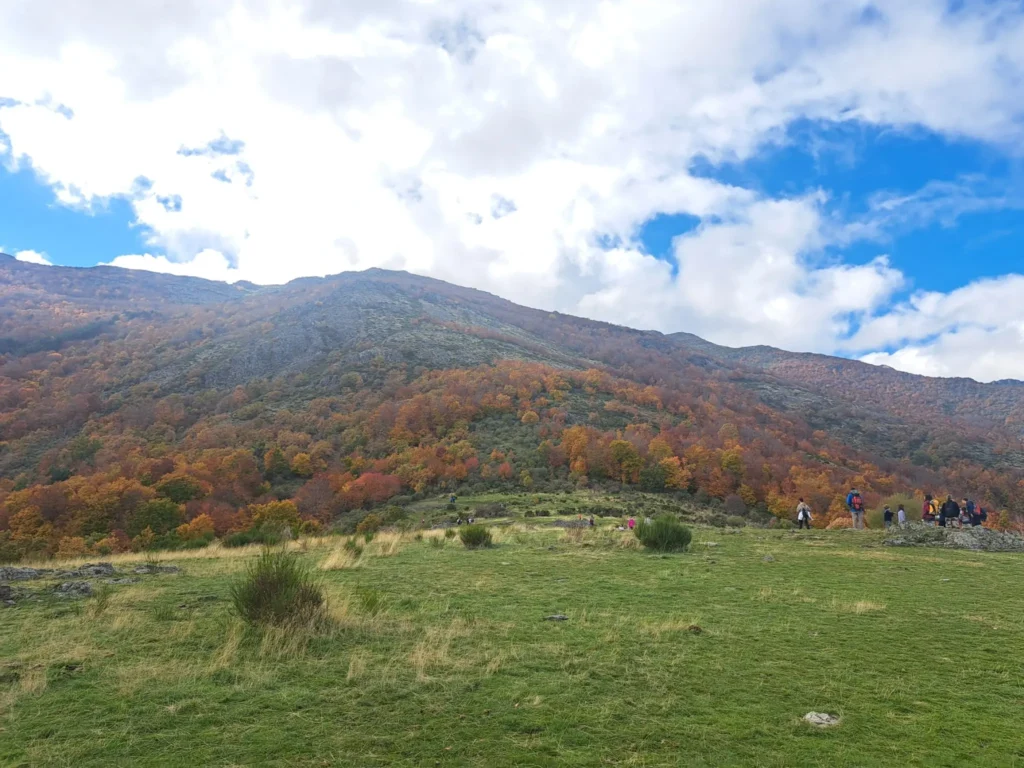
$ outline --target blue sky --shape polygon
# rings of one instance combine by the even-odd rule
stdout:
[[[0,5],[0,245],[27,258],[80,267],[100,263],[231,281],[267,283],[374,267],[403,269],[496,293],[521,304],[666,332],[687,331],[730,347],[757,344],[855,357],[917,373],[1024,379],[1024,204],[1024,3],[1011,0],[747,0],[741,13],[719,0],[496,3],[351,0],[330,9],[318,0],[141,4],[110,0],[100,13],[75,0]]]

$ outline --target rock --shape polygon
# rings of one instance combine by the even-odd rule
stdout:
[[[95,564],[86,564],[77,569],[79,575],[84,576],[92,576],[96,577],[105,576],[114,576],[115,570],[111,563],[102,562]]]
[[[775,562],[775,558],[772,555],[768,554],[763,557],[762,560],[767,563]]]
[[[145,575],[161,573],[178,573],[182,570],[178,567],[173,565],[165,566],[148,563],[137,566],[133,569],[133,573],[140,575]]]
[[[803,718],[804,721],[816,727],[830,727],[839,724],[841,718],[826,713],[808,712]]]
[[[556,614],[545,617],[544,621],[568,621],[568,616],[561,614]]]
[[[83,597],[92,595],[93,591],[92,586],[89,582],[63,582],[55,588],[55,592],[62,596],[77,597]]]
[[[884,541],[885,546],[909,547],[913,546],[938,547],[975,551],[1016,552],[1024,553],[1024,536],[1015,533],[1003,532],[981,527],[955,528],[941,528],[923,525],[912,525],[905,529],[894,530]]]
[[[719,547],[719,542],[705,542],[705,546],[709,548]]]
[[[7,567],[0,567],[0,581],[15,581],[39,579],[52,572],[51,571],[29,568]]]
[[[13,588],[9,586],[0,585],[0,603],[8,607],[15,605],[17,596]]]
[[[138,583],[140,579],[132,577],[123,577],[121,578],[114,578],[106,579],[105,583],[113,585],[124,585]]]

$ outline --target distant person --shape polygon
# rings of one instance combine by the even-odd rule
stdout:
[[[462,520],[461,517],[458,517],[456,521],[456,525],[459,526],[463,525],[462,524]]]
[[[628,529],[632,531],[635,527],[636,526],[636,522],[634,517],[630,516],[628,519],[627,524]]]
[[[954,501],[951,495],[948,495],[946,500],[942,505],[939,511],[938,523],[940,527],[945,527],[948,522],[959,521],[960,508],[956,501]]]
[[[899,504],[897,512],[897,521],[900,528],[905,528],[907,524],[906,512],[903,504]]]
[[[987,518],[987,512],[979,505],[975,505],[975,509],[971,517],[971,527],[980,527]]]
[[[885,505],[883,512],[884,527],[889,530],[892,526],[893,520],[893,513],[889,505]]]
[[[812,518],[810,505],[806,504],[803,498],[800,498],[797,508],[798,529],[811,528],[811,522]]]
[[[455,504],[456,502],[457,497],[455,493],[452,493],[449,498],[449,503],[451,504]]]
[[[966,499],[962,499],[960,507],[959,524],[960,527],[970,526],[972,517],[973,503]]]
[[[938,511],[937,504],[931,494],[927,494],[922,509],[922,522],[928,525],[935,525]]]
[[[593,515],[592,514],[589,518],[589,526],[594,528],[595,524],[595,520]]]
[[[846,501],[853,523],[853,528],[857,530],[864,530],[864,504],[862,496],[857,489],[852,489],[848,495]]]

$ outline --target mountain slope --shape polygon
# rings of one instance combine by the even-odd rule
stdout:
[[[984,497],[999,506],[1018,504],[1024,472],[1020,439],[1024,384],[927,379],[853,361],[765,348],[728,349],[687,334],[662,335],[518,306],[493,295],[403,273],[373,270],[268,287],[237,285],[108,268],[76,269],[30,265],[0,256],[0,532],[21,511],[46,508],[40,518],[62,533],[119,529],[133,516],[136,502],[111,501],[98,513],[95,486],[132,482],[136,500],[151,498],[162,477],[192,478],[201,497],[224,515],[268,498],[303,499],[319,489],[319,519],[387,497],[383,491],[357,498],[364,476],[392,478],[380,486],[405,493],[468,484],[616,482],[742,498],[746,509],[761,505],[782,514],[801,493],[837,515],[843,487],[856,483],[873,499],[898,491],[945,489]]]

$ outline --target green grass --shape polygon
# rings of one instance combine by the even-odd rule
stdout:
[[[230,611],[229,587],[257,552],[175,559],[186,571],[116,588],[101,613],[50,599],[0,611],[0,765],[543,766],[901,766],[1024,765],[1020,720],[1024,697],[1024,594],[1024,559],[1013,555],[884,549],[876,533],[696,530],[690,553],[656,556],[640,550],[634,536],[607,530],[576,532],[516,528],[496,531],[494,549],[436,548],[430,531],[422,541],[379,534],[360,558],[349,557],[338,540],[314,542],[303,556],[316,566],[334,558],[322,575],[335,625],[303,634],[246,628]],[[840,714],[840,726],[816,731],[800,721],[809,710]],[[563,623],[542,620],[556,612],[570,617]]]

